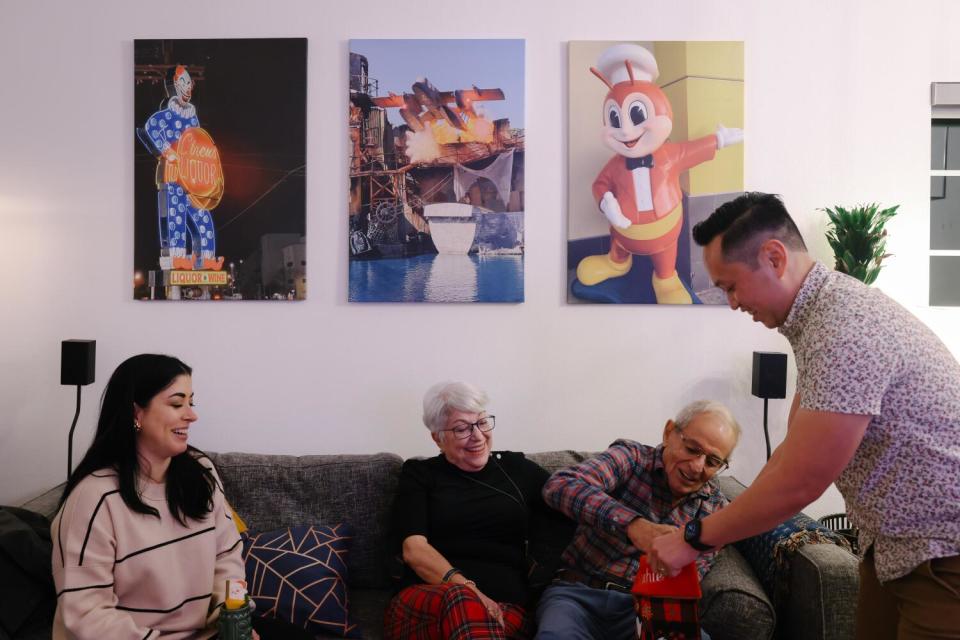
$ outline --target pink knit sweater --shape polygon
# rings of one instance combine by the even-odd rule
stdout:
[[[165,496],[165,486],[141,477],[140,488],[143,501],[159,510],[159,518],[130,511],[119,494],[116,472],[104,469],[86,477],[76,486],[52,523],[53,556],[52,563],[58,601],[53,631],[53,640],[147,640],[207,639],[216,633],[217,606],[224,601],[225,580],[244,577],[240,538],[229,511],[217,476],[213,511],[200,521],[188,520],[184,527],[170,513]]]

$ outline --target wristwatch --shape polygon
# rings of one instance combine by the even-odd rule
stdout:
[[[702,543],[700,540],[702,529],[702,521],[699,519],[690,520],[684,527],[683,534],[684,541],[696,550],[704,552],[712,550],[715,547]]]

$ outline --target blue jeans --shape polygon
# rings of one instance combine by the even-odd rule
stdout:
[[[637,636],[636,618],[632,595],[618,591],[593,588],[581,584],[558,581],[547,588],[543,593],[536,612],[537,631],[536,640],[635,640]],[[709,640],[709,636],[702,631],[702,640]]]
[[[630,594],[617,591],[592,588],[578,583],[556,582],[544,591],[536,611],[537,631],[536,640],[636,640],[636,616],[633,606],[633,598]]]

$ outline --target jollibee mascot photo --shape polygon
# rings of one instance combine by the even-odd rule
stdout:
[[[625,276],[631,269],[635,255],[651,260],[653,269],[651,284],[657,304],[691,304],[691,294],[677,273],[678,240],[683,224],[683,196],[680,179],[682,174],[691,168],[714,159],[718,151],[743,141],[742,129],[725,127],[718,122],[715,133],[684,142],[669,142],[674,126],[674,116],[671,104],[663,90],[655,83],[659,75],[657,60],[646,48],[636,44],[617,44],[603,51],[595,67],[589,70],[609,88],[602,105],[602,138],[604,145],[614,153],[592,183],[592,193],[600,212],[610,224],[610,248],[606,254],[586,256],[576,267],[576,279],[583,285],[591,287],[610,279]]]

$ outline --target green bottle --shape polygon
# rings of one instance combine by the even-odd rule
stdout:
[[[252,629],[251,610],[248,604],[238,609],[229,610],[225,608],[221,609],[219,617],[219,640],[252,640],[253,636]]]
[[[219,618],[219,631],[218,640],[253,640],[253,630],[251,616],[253,608],[253,604],[246,592],[246,583],[241,580],[227,580],[226,600],[220,611]]]

